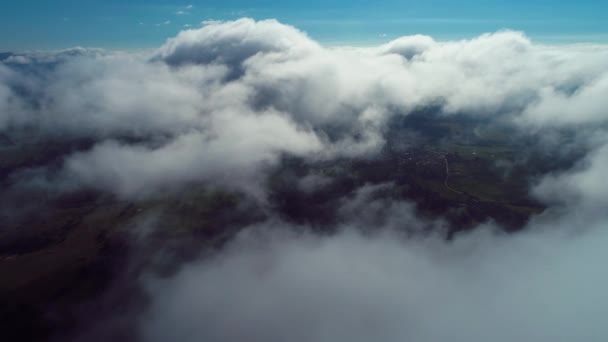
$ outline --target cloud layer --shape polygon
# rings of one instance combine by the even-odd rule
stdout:
[[[442,218],[423,218],[409,202],[373,199],[370,194],[392,185],[367,186],[340,202],[338,233],[324,237],[307,232],[311,227],[292,226],[271,214],[267,222],[251,228],[213,258],[197,261],[169,279],[147,279],[152,306],[138,323],[144,340],[223,341],[484,341],[604,341],[608,335],[604,322],[608,305],[604,291],[608,282],[599,262],[605,259],[608,194],[602,180],[608,169],[608,46],[544,46],[531,42],[522,32],[504,31],[460,41],[439,42],[428,36],[403,37],[382,46],[369,48],[323,47],[298,29],[270,20],[241,19],[227,22],[208,22],[201,28],[184,31],[152,53],[129,53],[81,49],[10,56],[0,63],[0,138],[8,145],[42,141],[83,142],[50,163],[11,171],[7,183],[41,184],[52,189],[93,189],[125,199],[137,199],[203,182],[235,189],[264,200],[267,171],[286,155],[317,161],[339,158],[373,158],[383,150],[393,119],[431,108],[440,120],[454,114],[501,125],[530,140],[529,148],[552,158],[579,151],[582,159],[566,169],[548,171],[530,181],[530,191],[549,208],[527,225],[523,234],[504,236],[491,222],[480,226],[476,231],[447,242],[437,234],[419,234],[444,229]],[[311,192],[332,182],[332,177],[309,175],[293,184]]]
[[[286,226],[272,233],[267,231],[243,237],[219,257],[190,265],[175,278],[152,282],[149,289],[156,300],[150,312],[142,318],[142,331],[147,341],[183,340],[232,341],[405,341],[437,342],[448,339],[454,341],[603,341],[608,334],[603,318],[607,312],[605,293],[608,278],[598,262],[606,257],[604,246],[608,237],[605,228],[584,237],[566,237],[556,233],[547,234],[529,233],[514,238],[480,232],[459,238],[450,245],[436,238],[405,240],[398,235],[386,234],[370,237],[349,231],[329,238],[284,233]]]
[[[488,34],[469,40],[440,43],[427,36],[404,37],[377,48],[324,48],[301,31],[273,20],[259,21],[242,19],[229,22],[212,22],[198,29],[184,31],[157,50],[152,56],[82,49],[68,50],[57,53],[24,55],[29,67],[8,58],[0,68],[0,131],[15,136],[21,130],[34,128],[41,136],[92,138],[98,142],[95,147],[66,159],[66,172],[87,184],[95,183],[124,196],[138,196],[144,186],[124,186],[144,182],[149,189],[183,181],[211,179],[210,175],[249,167],[253,170],[283,153],[305,154],[320,157],[369,155],[378,152],[385,142],[386,125],[392,116],[405,115],[418,108],[437,105],[445,115],[456,113],[490,118],[518,125],[524,131],[557,130],[579,126],[594,132],[605,122],[606,99],[602,95],[608,83],[608,49],[601,46],[568,46],[558,47],[535,45],[521,33],[509,31]],[[106,172],[99,171],[100,159],[115,149],[121,157],[122,165]],[[231,155],[227,158],[209,159],[211,155]],[[146,159],[159,160],[152,168]],[[115,178],[117,184],[105,184]]]

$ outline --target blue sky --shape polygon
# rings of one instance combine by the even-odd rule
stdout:
[[[608,42],[608,1],[506,0],[441,0],[419,1],[378,0],[373,2],[360,0],[323,0],[294,1],[260,0],[256,1],[232,0],[211,1],[195,0],[176,1],[172,0],[2,0],[0,7],[0,50],[54,49],[78,46],[131,49],[155,47],[188,25],[198,26],[202,20],[213,19],[225,20],[246,16],[258,19],[275,18],[304,30],[314,38],[328,45],[342,44],[363,45],[377,44],[399,36],[419,33],[432,35],[438,39],[452,39],[465,38],[506,28],[524,31],[536,41],[547,42]]]

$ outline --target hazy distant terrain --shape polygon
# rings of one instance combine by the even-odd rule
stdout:
[[[153,52],[127,52],[79,48],[54,52],[0,53],[0,313],[2,340],[155,341],[426,341],[604,341],[608,334],[604,319],[608,306],[604,293],[608,278],[602,267],[608,235],[608,191],[603,180],[608,171],[608,47],[600,45],[538,46],[520,32],[502,31],[468,40],[439,42],[428,36],[406,36],[377,47],[324,47],[294,27],[273,21],[240,20],[207,22],[203,27],[184,31]]]

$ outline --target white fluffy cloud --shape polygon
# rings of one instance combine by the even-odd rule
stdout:
[[[417,56],[418,56],[431,49],[437,47],[438,44],[432,37],[423,35],[415,35],[413,36],[407,36],[396,39],[381,47],[381,50],[386,54],[397,54],[401,55],[407,59],[410,60]]]
[[[292,27],[281,24],[274,20],[269,20],[257,22],[251,19],[242,19],[237,21],[214,23],[197,30],[182,31],[177,37],[171,39],[162,47],[158,51],[155,58],[162,60],[171,65],[198,64],[218,63],[227,64],[235,68],[246,59],[259,53],[277,52],[298,54],[319,48],[317,44],[306,37],[303,33]]]
[[[577,209],[580,215],[585,217],[590,214],[588,211],[599,211],[600,214],[606,214],[605,209],[608,205],[608,193],[605,186],[605,178],[608,173],[608,145],[604,145],[591,153],[578,165],[574,169],[558,174],[547,175],[534,189],[535,194],[547,203],[558,204],[564,204]]]
[[[142,318],[142,332],[147,341],[227,341],[249,340],[254,341],[418,341],[422,342],[455,341],[604,341],[608,333],[603,317],[608,313],[605,291],[608,279],[599,262],[607,257],[604,246],[608,239],[605,229],[584,236],[566,237],[556,233],[531,233],[508,237],[479,232],[447,243],[435,238],[407,240],[392,234],[369,237],[348,231],[333,237],[319,237],[265,232],[243,237],[217,258],[196,263],[187,267],[174,278],[150,282],[150,291],[155,301],[149,313]]]
[[[204,131],[195,131],[181,135],[158,148],[124,145],[114,142],[105,142],[96,146],[90,151],[72,156],[66,161],[66,173],[68,178],[77,180],[91,187],[109,190],[122,196],[143,195],[161,189],[170,189],[174,186],[203,181],[249,190],[255,194],[263,180],[254,178],[258,168],[273,162],[280,152],[285,151],[298,155],[306,154],[319,149],[321,144],[317,137],[310,131],[298,129],[286,116],[276,112],[260,114],[241,112],[220,112],[210,118],[209,127]]]
[[[565,93],[554,88],[548,87],[542,89],[539,93],[539,99],[528,107],[524,113],[524,118],[526,121],[542,127],[547,126],[562,126],[582,124],[589,124],[604,123],[608,116],[608,99],[603,95],[608,93],[608,72],[605,72],[590,82],[579,85],[569,93]]]
[[[484,35],[470,40],[439,42],[427,36],[403,37],[377,48],[324,48],[298,29],[272,20],[239,19],[227,22],[210,22],[201,28],[182,32],[149,56],[142,54],[111,52],[81,48],[29,56],[30,64],[22,68],[8,63],[0,69],[0,130],[13,132],[21,127],[36,127],[41,135],[92,138],[99,143],[89,151],[67,158],[66,168],[88,184],[108,182],[110,178],[97,171],[100,156],[111,150],[122,156],[125,167],[116,169],[118,183],[103,188],[113,189],[124,195],[142,188],[141,179],[148,179],[145,187],[155,187],[157,178],[146,178],[141,175],[174,175],[162,177],[163,186],[191,181],[195,174],[208,175],[240,165],[244,170],[250,161],[252,170],[282,153],[315,154],[320,157],[364,155],[377,152],[384,145],[386,125],[392,115],[406,115],[414,109],[438,104],[444,112],[485,116],[519,124],[523,129],[556,128],[586,125],[596,130],[605,123],[608,48],[601,46],[545,46],[534,44],[522,33],[507,31]],[[232,158],[248,157],[250,152],[235,140],[233,129],[217,130],[218,121],[225,127],[241,127],[245,121],[253,126],[238,133],[247,143],[260,148],[254,155],[263,156],[234,162]],[[156,164],[154,172],[125,166],[142,163],[147,158],[167,161]],[[175,153],[175,146],[187,146],[196,150]],[[226,157],[209,161],[206,152]],[[9,80],[8,74],[17,74],[18,84]],[[276,144],[268,143],[266,134],[277,138]],[[180,142],[190,139],[199,143],[189,145]],[[276,120],[251,120],[257,116]],[[300,143],[290,144],[291,137]]]

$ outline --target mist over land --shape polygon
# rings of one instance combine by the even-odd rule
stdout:
[[[0,53],[0,277],[0,315],[7,340],[148,341],[526,341],[606,341],[607,275],[602,264],[608,239],[608,190],[604,179],[608,171],[608,45],[545,45],[534,43],[523,32],[501,31],[466,40],[439,41],[425,35],[407,36],[376,47],[325,47],[285,22],[247,19],[207,22],[200,28],[183,31],[151,53],[78,48],[56,52]]]

